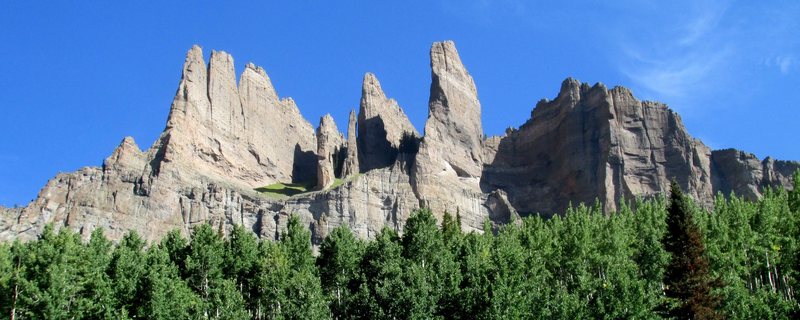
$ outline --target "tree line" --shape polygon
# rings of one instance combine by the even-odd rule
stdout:
[[[699,318],[764,319],[796,317],[799,307],[796,290],[800,278],[800,185],[796,180],[794,191],[769,190],[757,201],[719,195],[711,212],[702,209],[674,188],[671,197],[623,203],[616,213],[604,213],[599,205],[572,207],[565,214],[548,219],[532,216],[483,234],[462,232],[458,215],[445,214],[440,224],[429,210],[417,210],[407,221],[402,234],[386,227],[373,240],[358,240],[346,226],[336,228],[320,243],[316,257],[312,252],[310,231],[294,216],[279,241],[258,240],[252,232],[238,225],[226,236],[208,225],[197,226],[187,240],[179,231],[170,232],[160,242],[148,244],[134,232],[128,233],[116,246],[98,228],[85,243],[73,231],[47,226],[37,241],[0,244],[0,311],[14,319],[383,319],[542,319]],[[487,221],[484,230],[493,230]]]

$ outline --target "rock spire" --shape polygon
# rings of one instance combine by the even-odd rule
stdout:
[[[346,144],[347,151],[342,171],[342,178],[346,178],[359,173],[358,149],[356,132],[357,118],[355,110],[351,110],[349,116],[348,129],[347,133],[348,133]]]
[[[419,137],[418,133],[402,109],[394,99],[387,98],[378,80],[374,74],[368,73],[363,77],[362,90],[358,119],[358,136],[359,162],[362,172],[378,168],[387,167],[393,164],[397,156],[399,145],[404,133],[409,133]]]

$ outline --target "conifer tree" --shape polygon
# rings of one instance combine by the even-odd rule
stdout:
[[[711,278],[701,232],[693,218],[693,209],[689,199],[685,195],[674,180],[671,186],[670,202],[666,219],[667,225],[667,231],[663,239],[664,248],[671,256],[664,275],[665,295],[667,299],[663,308],[667,316],[680,319],[718,319],[722,317],[716,309],[720,299],[711,292],[719,282]]]

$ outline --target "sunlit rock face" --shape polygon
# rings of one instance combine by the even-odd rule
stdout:
[[[800,167],[797,162],[763,159],[736,149],[713,151],[688,134],[678,115],[662,103],[637,100],[629,90],[621,87],[610,89],[599,83],[593,86],[570,78],[564,81],[555,99],[539,101],[524,124],[497,137],[484,137],[476,84],[451,41],[433,43],[430,52],[431,73],[429,111],[423,135],[416,130],[396,101],[388,98],[374,74],[364,75],[358,114],[350,112],[346,140],[329,114],[322,118],[316,130],[301,114],[293,99],[279,97],[264,69],[248,63],[236,82],[234,59],[225,52],[212,51],[208,64],[198,46],[189,49],[164,131],[148,150],[141,150],[132,137],[125,138],[100,167],[87,167],[71,173],[60,173],[43,187],[36,199],[23,208],[0,209],[0,240],[34,239],[49,222],[60,228],[71,228],[85,237],[99,227],[112,239],[118,239],[132,230],[153,242],[175,228],[187,234],[198,224],[210,223],[226,232],[241,224],[263,238],[277,238],[291,215],[297,215],[312,232],[312,241],[318,243],[335,227],[347,224],[360,238],[374,237],[384,226],[400,231],[413,210],[429,206],[439,218],[446,211],[460,215],[463,229],[481,231],[487,218],[492,224],[514,223],[523,215],[560,213],[571,204],[600,202],[606,211],[614,211],[622,200],[662,194],[674,179],[687,193],[708,207],[715,192],[758,198],[767,186],[791,187],[791,174]],[[308,192],[297,194],[262,193],[255,189],[267,186],[275,188],[292,184],[307,185]],[[486,110],[500,111],[499,106],[488,106]]]

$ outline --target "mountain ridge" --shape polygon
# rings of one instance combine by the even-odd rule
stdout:
[[[207,64],[198,45],[188,50],[181,77],[162,135],[146,150],[141,150],[133,139],[127,136],[100,167],[86,167],[71,173],[63,173],[48,181],[35,200],[22,209],[0,209],[0,240],[34,238],[48,222],[77,230],[86,238],[93,229],[103,227],[111,239],[118,239],[129,230],[135,230],[151,241],[176,228],[186,233],[199,223],[212,223],[224,230],[243,224],[262,237],[277,237],[293,213],[310,227],[315,244],[337,225],[348,224],[358,236],[370,238],[386,225],[399,231],[412,210],[423,205],[440,215],[445,211],[460,213],[465,230],[482,230],[486,218],[495,224],[512,223],[521,215],[560,213],[570,203],[600,201],[606,211],[614,211],[620,200],[663,193],[672,178],[706,207],[718,191],[756,198],[766,186],[790,187],[790,176],[800,165],[792,161],[761,160],[746,152],[730,149],[713,151],[686,132],[679,115],[660,102],[640,101],[625,87],[608,88],[600,82],[593,86],[568,77],[554,100],[540,100],[525,123],[501,136],[485,137],[481,125],[481,107],[475,82],[463,64],[452,41],[433,43],[431,50],[431,92],[424,134],[420,135],[396,101],[387,97],[374,73],[365,73],[358,113],[351,111],[347,134],[340,133],[329,114],[323,117],[317,130],[302,115],[292,98],[280,98],[265,70],[248,62],[237,83],[233,57],[223,51],[213,51]],[[276,183],[294,183],[316,181],[320,190],[285,198],[270,198],[253,189]],[[418,150],[403,150],[403,139],[418,139]]]

